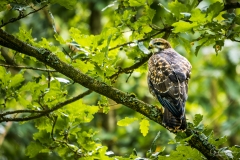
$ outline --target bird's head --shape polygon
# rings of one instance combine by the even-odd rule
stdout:
[[[149,44],[149,49],[154,53],[156,53],[162,50],[166,49],[171,48],[171,46],[169,42],[164,39],[160,38],[154,38],[156,39],[152,39]]]

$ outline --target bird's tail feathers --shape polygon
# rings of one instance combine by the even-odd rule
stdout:
[[[169,130],[178,131],[180,130],[183,131],[187,129],[187,124],[185,114],[184,114],[183,118],[178,118],[174,116],[173,115],[166,107],[164,110],[163,119],[163,123]]]

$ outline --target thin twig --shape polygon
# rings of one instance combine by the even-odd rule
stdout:
[[[32,67],[24,66],[19,66],[4,64],[0,64],[0,66],[2,66],[8,68],[14,68],[25,69],[29,69],[42,71],[49,72],[58,72],[55,70],[45,69]]]
[[[126,84],[127,83],[133,72],[132,70],[129,74],[129,75],[126,80]]]
[[[79,96],[74,97],[63,102],[61,102],[57,104],[53,107],[50,109],[40,111],[38,110],[22,110],[8,111],[0,114],[0,124],[1,122],[10,121],[26,121],[34,119],[39,118],[48,114],[56,110],[65,106],[66,105],[78,100],[91,93],[92,91],[90,90],[88,90],[83,93],[78,95]],[[39,113],[39,114],[32,116],[25,117],[19,118],[12,118],[4,117],[4,116],[12,114],[14,114],[15,113]]]
[[[53,124],[51,134],[52,140],[55,141],[55,139],[53,135],[54,131],[55,123],[56,125],[57,119],[59,117],[55,116],[54,116],[53,120]]]
[[[240,40],[232,39],[231,40],[236,42],[240,42]]]
[[[54,116],[52,128],[51,133],[51,137],[53,141],[59,143],[61,146],[62,144],[67,146],[72,152],[75,152],[73,153],[79,155],[77,156],[82,156],[81,153],[82,152],[78,152],[79,150],[79,149],[76,145],[77,149],[76,149],[72,147],[73,145],[68,143],[68,140],[64,141],[65,140],[60,140],[56,139],[53,135],[54,135],[54,130],[58,117],[56,116]]]
[[[0,27],[0,28],[10,23],[16,22],[17,21],[28,16],[29,15],[39,11],[40,10],[48,6],[46,5],[45,5],[41,7],[40,8],[30,12],[29,13],[25,15],[19,14],[20,15],[16,18],[13,18],[11,19],[7,22],[1,24]]]
[[[48,88],[50,88],[51,84],[51,76],[49,71],[47,72],[48,76]],[[47,65],[44,66],[47,68]]]
[[[170,31],[173,27],[171,26],[169,27],[163,28],[163,29],[150,36],[149,37],[138,40],[138,42],[144,41],[153,37],[164,32]],[[120,45],[114,46],[116,47],[109,48],[109,52],[110,51],[120,47],[128,45],[133,43],[137,43],[134,41],[130,41],[132,42],[127,42]]]
[[[118,70],[119,71],[109,77],[111,79],[115,80],[120,74],[125,73],[130,73],[135,69],[136,69],[142,65],[146,62],[148,61],[148,60],[151,56],[151,54],[148,54],[148,55],[144,57],[139,61],[131,66],[123,69],[122,68]]]
[[[46,111],[44,110],[15,110],[13,111],[7,111],[3,113],[0,113],[0,117],[4,117],[4,116],[18,113],[42,113]]]

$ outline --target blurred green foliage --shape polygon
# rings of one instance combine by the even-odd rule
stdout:
[[[186,57],[192,64],[193,68],[189,85],[189,96],[186,105],[187,120],[194,123],[188,126],[198,129],[207,135],[210,142],[220,148],[223,153],[229,157],[239,158],[240,128],[238,124],[240,113],[240,75],[240,9],[229,11],[224,11],[224,2],[216,0],[207,0],[201,1],[193,0],[179,1],[137,0],[78,0],[71,1],[59,0],[21,0],[17,1],[9,0],[1,0],[0,5],[0,18],[3,24],[17,17],[21,14],[26,14],[48,4],[48,7],[15,22],[3,26],[4,30],[31,45],[48,49],[62,60],[72,65],[88,75],[131,94],[152,105],[160,105],[149,93],[146,81],[147,67],[146,63],[140,67],[126,74],[119,74],[115,81],[108,78],[120,69],[131,66],[145,56],[137,44],[139,40],[143,40],[143,45],[148,46],[149,37],[164,28],[170,27],[168,39],[175,50]],[[138,113],[103,96],[93,93],[82,99],[67,105],[45,116],[30,122],[1,122],[0,127],[0,159],[111,159],[111,152],[106,151],[113,151],[116,159],[125,159],[143,157],[149,157],[157,159],[165,159],[165,155],[170,154],[167,159],[181,159],[186,158],[201,159],[202,153],[185,145],[178,134],[174,140],[174,135],[154,122],[150,121]],[[51,108],[71,97],[78,95],[87,89],[56,72],[46,72],[16,68],[0,67],[0,94],[1,112],[19,109],[42,110]],[[2,64],[30,66],[51,69],[33,58],[2,47],[0,58]],[[166,33],[160,33],[153,37],[162,37]],[[30,114],[21,114],[22,117]],[[133,42],[128,45],[123,44]]]

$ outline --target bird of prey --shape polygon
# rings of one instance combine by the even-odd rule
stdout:
[[[187,127],[187,124],[185,114],[185,103],[187,99],[188,87],[188,81],[190,78],[191,69],[192,67],[189,61],[174,50],[171,46],[169,42],[161,38],[156,38],[151,40],[149,44],[149,48],[153,54],[150,58],[148,62],[148,84],[149,90],[152,95],[157,98],[160,103],[164,108],[163,119],[163,124],[170,130],[175,132],[180,130],[184,131]]]

